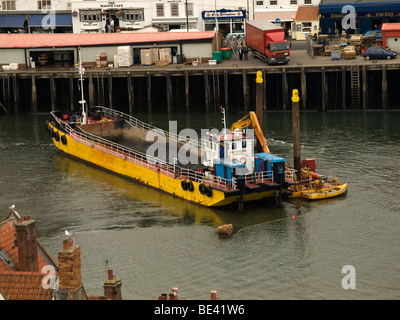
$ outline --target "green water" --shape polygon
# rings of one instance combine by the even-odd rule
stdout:
[[[39,238],[55,259],[61,247],[65,228],[73,232],[82,252],[82,273],[84,285],[88,294],[103,295],[102,285],[106,278],[105,259],[109,260],[114,272],[122,281],[123,299],[156,299],[162,293],[169,293],[172,287],[179,287],[179,299],[209,299],[209,290],[216,290],[220,299],[400,299],[400,234],[400,206],[398,180],[400,173],[398,166],[400,155],[400,113],[305,113],[301,114],[301,158],[316,158],[318,172],[330,177],[337,176],[340,181],[349,183],[348,194],[338,198],[313,202],[297,199],[285,202],[281,209],[271,202],[246,205],[244,214],[231,209],[205,209],[147,188],[59,154],[50,139],[44,126],[49,115],[0,115],[0,216],[7,217],[11,203],[22,216],[29,214],[36,220]],[[264,130],[271,152],[292,161],[291,113],[266,113],[264,119]],[[179,130],[188,127],[197,129],[221,127],[219,114],[138,114],[138,118],[163,128],[168,128],[168,120],[177,120]],[[342,267],[351,264],[356,270],[356,289],[342,289]],[[232,238],[223,239],[218,237],[215,227],[232,222],[236,233]],[[227,114],[228,125],[244,115]]]

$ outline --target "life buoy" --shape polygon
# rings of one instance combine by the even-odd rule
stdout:
[[[54,137],[56,141],[60,141],[60,136],[58,131],[57,131],[55,132],[54,133]]]
[[[187,184],[187,188],[191,193],[194,189],[194,186],[192,181],[188,181]]]
[[[199,185],[199,191],[201,194],[205,194],[205,189],[206,187],[203,183]]]
[[[186,191],[188,187],[186,181],[184,180],[181,181],[181,186],[184,191]]]
[[[241,157],[240,160],[240,161],[242,164],[246,164],[247,161],[245,157]]]
[[[61,137],[61,141],[63,145],[66,145],[67,144],[67,140],[66,135],[62,135]]]

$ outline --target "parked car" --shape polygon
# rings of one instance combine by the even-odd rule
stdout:
[[[364,51],[363,57],[367,60],[372,59],[387,59],[389,60],[395,58],[397,54],[396,52],[391,50],[385,49],[383,47],[379,46],[375,47],[371,47]]]
[[[363,36],[371,36],[371,35],[375,36],[375,40],[380,40],[382,39],[382,35],[381,30],[370,30],[366,32]]]

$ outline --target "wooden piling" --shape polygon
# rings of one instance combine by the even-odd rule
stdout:
[[[288,86],[286,70],[285,68],[282,68],[282,96],[283,102],[282,100],[283,111],[286,111],[287,107],[287,103],[288,97],[287,95],[288,91]]]
[[[228,112],[229,110],[229,85],[228,74],[227,70],[224,70],[224,91],[225,107],[225,111]]]
[[[74,101],[74,96],[73,81],[73,77],[71,73],[69,76],[69,92],[70,106],[70,110],[75,110]]]
[[[322,99],[322,111],[324,111],[326,110],[327,100],[327,87],[326,74],[325,67],[322,67],[321,70],[321,81]]]
[[[305,69],[303,66],[301,69],[301,86],[302,104],[302,109],[305,110],[307,109],[307,93],[306,80],[306,76]]]
[[[388,106],[388,95],[387,76],[387,69],[386,65],[382,65],[382,108],[383,110],[387,110]]]
[[[264,68],[263,73],[263,110],[266,111],[267,109],[267,88],[266,75],[266,71]]]
[[[112,80],[112,76],[110,72],[108,72],[108,86],[109,102],[109,108],[112,109],[113,109],[113,89]]]
[[[205,96],[206,112],[208,113],[210,110],[210,95],[209,80],[208,73],[206,69],[204,72],[204,82],[205,92]]]
[[[152,88],[151,77],[151,73],[149,72],[148,71],[146,75],[147,81],[147,92],[148,108],[148,112],[151,113],[152,111],[152,103],[151,99],[152,95]]]
[[[368,96],[367,83],[367,76],[366,67],[364,64],[362,67],[362,86],[363,104],[363,110],[366,110],[367,108],[367,100]]]
[[[172,101],[171,103],[172,95],[172,88],[171,77],[169,72],[167,72],[166,75],[166,82],[167,100],[167,110],[169,114],[172,110]]]
[[[134,106],[134,93],[133,88],[132,77],[130,72],[127,72],[127,86],[128,94],[129,114],[133,114]]]
[[[297,180],[300,181],[301,179],[301,172],[300,149],[300,130],[299,107],[299,103],[298,90],[294,88],[292,96],[292,116],[293,138],[293,147],[294,167],[295,171],[296,169]]]
[[[190,99],[189,82],[189,76],[187,71],[186,70],[184,74],[185,88],[185,102],[186,112],[190,112]]]
[[[258,119],[259,125],[262,131],[263,125],[263,80],[262,73],[261,71],[257,71],[256,82],[256,115]],[[259,141],[257,139],[257,152],[263,152],[262,146],[261,145]]]
[[[342,80],[342,109],[345,110],[346,110],[346,71],[345,66],[342,66],[341,74]]]
[[[38,112],[37,105],[37,95],[36,78],[34,74],[31,77],[32,86],[31,87],[31,111],[32,113],[36,113]]]
[[[56,97],[56,90],[54,78],[53,72],[52,74],[51,72],[49,77],[50,79],[50,88],[51,106],[51,110],[54,111],[55,111]]]
[[[17,77],[15,73],[12,76],[13,88],[13,92],[14,108],[15,114],[18,114],[19,112],[19,92],[18,88]]]
[[[247,81],[247,74],[246,70],[244,70],[242,71],[243,89],[243,95],[244,107],[244,111],[248,112],[249,98],[248,88]]]
[[[91,72],[89,75],[89,106],[94,106],[95,102],[94,97],[94,90],[93,77]]]

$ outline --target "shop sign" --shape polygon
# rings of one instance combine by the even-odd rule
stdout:
[[[222,10],[212,11],[202,11],[202,18],[205,20],[210,19],[214,19],[215,21],[215,18],[220,19],[244,19],[246,16],[246,11],[244,10],[232,10],[220,9]]]
[[[114,2],[109,2],[106,4],[101,4],[100,7],[103,8],[109,9],[110,8],[122,8],[123,6],[123,4],[119,4]]]

